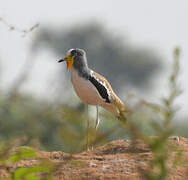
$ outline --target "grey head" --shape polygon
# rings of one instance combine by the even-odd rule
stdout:
[[[67,54],[71,54],[74,60],[73,67],[75,69],[78,71],[79,75],[84,76],[88,76],[90,71],[88,67],[87,59],[86,54],[86,52],[82,49],[76,48],[74,49],[70,49],[67,53]]]

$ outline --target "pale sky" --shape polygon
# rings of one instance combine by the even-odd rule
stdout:
[[[188,103],[188,84],[187,80],[188,74],[188,0],[140,0],[124,0],[120,1],[104,0],[87,1],[89,0],[70,1],[56,0],[51,1],[43,0],[31,0],[33,1],[19,0],[15,1],[11,0],[2,0],[0,4],[0,17],[1,17],[11,24],[22,29],[26,29],[32,26],[36,23],[40,23],[41,26],[45,25],[52,26],[70,26],[71,24],[88,22],[92,20],[99,20],[103,22],[106,27],[116,35],[124,36],[133,46],[148,47],[153,49],[161,55],[165,61],[165,63],[170,65],[172,57],[173,48],[177,45],[181,47],[182,51],[181,60],[181,75],[179,81],[185,93],[178,99],[178,102],[182,107],[181,113],[186,115]],[[0,58],[4,63],[0,65],[3,69],[2,86],[12,82],[14,78],[20,72],[20,68],[24,65],[24,61],[29,57],[29,47],[35,32],[23,39],[18,32],[12,32],[8,31],[6,26],[0,23]],[[32,73],[32,78],[29,85],[26,89],[35,93],[40,92],[44,93],[45,90],[44,85],[45,78],[53,75],[54,71],[58,67],[55,61],[46,61],[46,59],[53,59],[57,57],[47,52],[42,51],[36,58],[42,60],[36,64]],[[167,79],[166,73],[160,80],[151,95],[150,100],[156,102],[157,98],[163,95],[167,85],[165,82]]]

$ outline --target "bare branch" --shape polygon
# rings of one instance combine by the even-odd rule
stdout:
[[[18,32],[22,34],[22,37],[24,37],[29,33],[36,29],[39,25],[39,23],[34,24],[33,26],[27,29],[21,29],[11,24],[10,24],[4,19],[0,17],[0,22],[6,26],[7,26],[10,31],[14,31]]]

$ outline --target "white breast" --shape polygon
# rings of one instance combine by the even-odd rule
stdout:
[[[95,105],[100,105],[104,103],[104,100],[102,99],[94,85],[88,80],[85,79],[79,76],[77,72],[73,67],[72,69],[72,83],[76,93],[81,100],[86,104]]]

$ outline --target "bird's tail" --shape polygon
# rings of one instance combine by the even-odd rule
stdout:
[[[115,102],[116,107],[117,107],[119,112],[118,119],[123,122],[126,122],[127,118],[132,114],[132,110],[118,98],[117,98]]]

